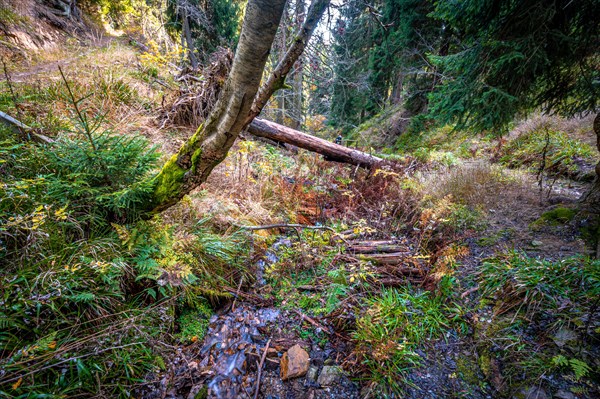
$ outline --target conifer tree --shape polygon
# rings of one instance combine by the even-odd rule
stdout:
[[[600,13],[600,3],[596,0],[528,0],[522,1],[500,0],[467,0],[460,2],[436,2],[435,14],[450,31],[454,42],[448,55],[431,58],[439,67],[445,78],[431,97],[430,115],[440,123],[457,122],[459,127],[481,130],[495,129],[502,133],[515,117],[537,109],[569,116],[596,110],[600,99],[600,60],[598,52],[600,41],[597,17]]]

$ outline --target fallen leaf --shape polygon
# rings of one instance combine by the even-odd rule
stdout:
[[[19,388],[22,383],[23,379],[24,378],[20,378],[12,385],[12,389],[15,390]]]

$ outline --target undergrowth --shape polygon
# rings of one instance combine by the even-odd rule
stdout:
[[[597,151],[590,145],[574,138],[564,132],[550,129],[544,129],[524,133],[507,144],[502,151],[500,161],[510,167],[527,167],[536,172],[542,170],[549,178],[565,177],[577,180],[590,180],[594,178],[593,168]]]
[[[140,221],[136,208],[150,189],[149,179],[155,170],[159,153],[141,136],[119,134],[109,129],[108,116],[96,112],[94,100],[74,98],[76,87],[71,85],[56,89],[57,95],[71,106],[61,117],[67,122],[56,129],[54,143],[38,145],[5,128],[0,129],[0,392],[3,398],[88,396],[129,397],[141,383],[164,368],[174,343],[202,338],[207,323],[189,319],[201,315],[207,320],[211,312],[209,303],[218,303],[224,296],[222,286],[234,286],[242,275],[249,246],[246,234],[237,233],[216,234],[209,221],[189,212],[185,223],[170,224],[161,215],[147,221]],[[112,84],[105,90],[127,94],[119,84]]]
[[[402,397],[405,387],[412,384],[407,377],[410,372],[423,364],[424,360],[416,349],[426,347],[427,343],[439,338],[443,332],[451,328],[460,315],[460,308],[447,304],[443,295],[435,296],[428,292],[408,286],[400,289],[384,289],[378,294],[367,299],[364,304],[365,310],[357,321],[356,330],[353,334],[356,346],[354,351],[360,363],[367,373],[368,384],[377,397]]]
[[[597,392],[599,380],[597,355],[594,349],[600,340],[600,322],[598,318],[598,299],[600,295],[600,262],[581,256],[554,261],[532,258],[520,252],[508,252],[485,260],[482,264],[477,276],[484,300],[483,305],[490,305],[489,321],[481,320],[479,335],[480,367],[502,396],[513,394],[515,389],[532,384],[551,389],[560,388],[560,381],[567,381],[571,391]],[[503,365],[502,375],[499,379],[496,369],[499,362]]]

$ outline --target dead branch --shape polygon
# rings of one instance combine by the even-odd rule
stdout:
[[[38,133],[32,128],[7,114],[1,111],[0,112],[0,122],[6,125],[12,129],[15,133],[20,134],[42,143],[49,144],[55,142],[52,139],[42,134]]]
[[[254,399],[257,399],[259,394],[261,381],[262,371],[263,367],[268,351],[270,345],[271,339],[269,339],[264,349],[260,362],[258,366],[258,372],[256,389],[254,397]]]
[[[322,330],[329,334],[333,334],[333,332],[331,331],[326,327],[312,318],[308,316],[296,309],[294,309],[294,312],[299,315],[302,319],[306,321],[313,326]]]

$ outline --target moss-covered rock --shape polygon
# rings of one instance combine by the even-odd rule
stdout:
[[[178,319],[179,329],[180,330],[179,337],[182,341],[193,341],[202,340],[208,330],[209,320],[212,315],[212,310],[208,305],[202,302],[197,307],[197,309],[188,309],[183,312]]]
[[[574,218],[577,213],[578,212],[574,209],[563,207],[558,207],[554,209],[546,212],[541,215],[541,219],[545,221],[550,224],[559,224],[566,223],[570,221]]]
[[[529,225],[532,230],[538,230],[545,226],[557,226],[569,223],[574,219],[577,214],[577,210],[575,209],[564,207],[558,207],[546,212],[545,212],[536,220]]]

